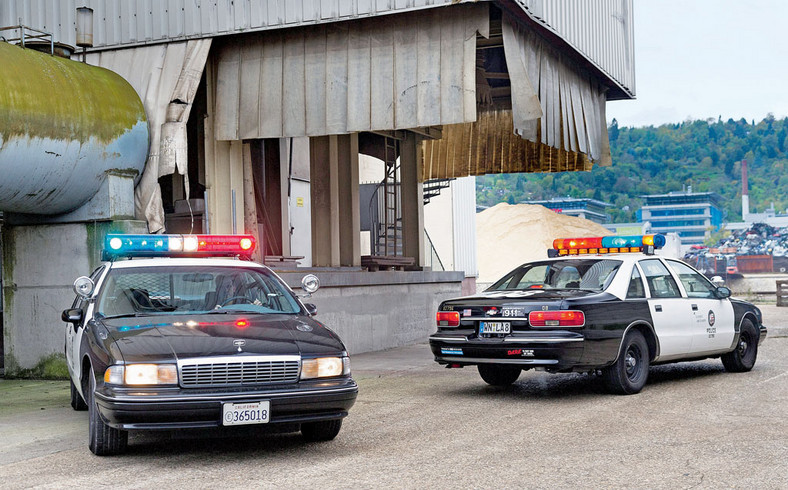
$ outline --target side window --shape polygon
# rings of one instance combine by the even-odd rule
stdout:
[[[659,259],[644,259],[639,262],[645,276],[652,298],[676,298],[681,296],[678,286],[666,267]]]
[[[687,296],[691,298],[715,298],[715,292],[716,288],[702,275],[685,264],[681,262],[673,261],[668,261],[669,265],[677,274],[685,289]]]
[[[644,298],[646,297],[642,279],[637,267],[633,267],[633,269],[629,286],[627,293],[627,298]]]

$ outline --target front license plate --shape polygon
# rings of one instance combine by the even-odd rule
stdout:
[[[222,422],[224,426],[268,423],[270,416],[270,401],[257,401],[259,402],[237,403],[223,403]]]
[[[511,322],[480,322],[480,326],[479,331],[480,334],[511,334]]]

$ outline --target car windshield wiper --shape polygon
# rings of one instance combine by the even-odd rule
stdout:
[[[151,313],[137,312],[132,313],[120,314],[106,316],[102,315],[96,315],[101,319],[114,319],[121,318],[136,317],[140,317],[155,316],[155,314]]]

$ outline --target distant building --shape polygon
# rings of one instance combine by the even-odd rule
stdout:
[[[645,204],[636,214],[639,223],[650,223],[649,232],[666,234],[672,232],[678,233],[681,240],[682,245],[697,244],[701,243],[710,236],[710,232],[719,230],[722,224],[722,216],[720,196],[712,192],[701,192],[695,193],[690,192],[672,192],[667,194],[645,195],[640,197],[644,199]]]
[[[583,218],[601,224],[609,223],[611,219],[610,215],[605,212],[607,207],[612,207],[612,204],[589,198],[554,198],[549,200],[527,201],[523,201],[524,204],[541,205],[558,213]]]

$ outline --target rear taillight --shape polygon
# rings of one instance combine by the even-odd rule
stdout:
[[[460,317],[459,312],[453,311],[439,311],[436,315],[436,322],[438,326],[445,326],[456,327],[460,325]]]
[[[562,311],[533,311],[529,313],[529,322],[532,327],[582,327],[586,323],[583,311]]]

